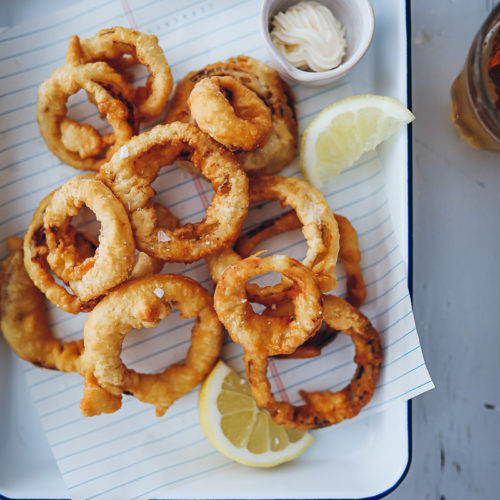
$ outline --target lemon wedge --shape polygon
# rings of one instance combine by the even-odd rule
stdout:
[[[258,408],[251,394],[249,384],[223,362],[219,361],[202,385],[199,397],[199,416],[202,429],[215,448],[224,455],[244,465],[260,467],[272,467],[291,460],[300,455],[314,440],[312,434],[301,430],[289,429],[275,424],[268,412]]]
[[[320,188],[335,177],[343,170],[351,166],[365,153],[374,149],[381,143],[393,135],[400,127],[413,121],[415,117],[402,103],[390,97],[371,95],[357,95],[342,100],[322,110],[307,127],[302,138],[300,157],[301,169],[306,179],[316,188]]]

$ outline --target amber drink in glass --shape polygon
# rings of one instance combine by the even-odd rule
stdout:
[[[500,3],[492,11],[477,34],[472,44],[463,69],[453,84],[451,90],[452,121],[462,137],[474,147],[500,153]]]

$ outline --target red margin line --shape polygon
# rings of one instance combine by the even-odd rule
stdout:
[[[127,0],[120,0],[125,15],[129,23],[130,27],[134,28],[135,29],[137,28],[137,24],[134,16],[132,10],[131,10]]]
[[[289,402],[289,398],[283,383],[279,375],[279,373],[274,362],[274,360],[270,359],[269,360],[269,368],[274,379],[278,390],[279,395],[282,397],[283,401]]]

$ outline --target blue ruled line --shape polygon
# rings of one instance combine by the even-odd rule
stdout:
[[[259,30],[255,30],[255,31],[239,36],[231,40],[225,42],[216,46],[211,46],[210,49],[207,49],[201,52],[180,60],[174,63],[170,63],[171,68],[172,67],[195,58],[219,47],[239,40],[252,35],[259,33]],[[12,76],[14,76],[51,64],[60,60],[62,65],[64,62],[62,57],[57,57],[59,58],[49,61],[47,61],[42,64],[25,69],[17,72],[2,76],[0,76],[0,80]],[[32,85],[19,89],[0,95],[0,98],[32,88],[37,87],[41,84],[43,80]],[[159,19],[169,16],[167,15],[156,18]],[[168,53],[168,48],[164,50]],[[103,23],[99,23],[97,26],[101,25]],[[116,17],[122,17],[121,15]]]
[[[400,318],[392,323],[392,324],[379,331],[379,333],[384,333],[401,321],[413,313],[411,309],[410,311]]]
[[[0,38],[0,43],[1,43],[21,38],[27,36],[42,32],[59,26],[64,25],[71,21],[82,17],[82,13],[78,14],[78,15],[71,17],[59,22],[46,27],[35,30],[31,30],[18,35],[6,38]],[[113,2],[115,0],[110,0],[102,4],[97,8],[101,8]]]
[[[211,472],[235,465],[233,461],[229,461],[229,462],[216,466],[206,469],[203,472],[199,473],[190,474],[190,475],[179,478],[164,484],[148,491],[144,492],[137,496],[132,498],[131,500],[136,500],[140,497],[147,494],[170,485],[199,476],[206,473]]]
[[[364,408],[370,409],[379,407],[396,400],[420,388],[424,386],[432,383],[432,380],[429,380],[425,382],[396,396],[377,404],[367,406],[367,407]]]
[[[110,475],[127,469],[134,466],[148,461],[149,460],[164,456],[183,450],[190,448],[190,447],[201,443],[206,441],[205,437],[204,437],[192,442],[184,444],[180,447],[154,454],[140,460],[133,462],[127,463],[127,465],[121,467],[90,478],[77,484],[73,484],[70,488],[75,488],[82,485]],[[198,426],[198,423],[197,423],[190,427]]]
[[[140,442],[139,444],[129,448],[121,450],[118,452],[111,455],[106,456],[85,464],[79,466],[72,469],[64,470],[63,473],[68,474],[89,466],[95,465],[110,459],[135,450],[140,449],[151,444],[157,443],[164,440],[182,433],[183,432],[199,427],[199,423],[195,422],[194,424],[184,427],[164,436],[160,438],[155,437],[155,438],[149,441],[144,442]]]
[[[111,488],[105,490],[93,496],[87,497],[88,500],[95,498],[132,483],[150,476],[159,472],[162,472],[169,469],[197,461],[214,455],[219,452],[215,450],[204,454],[184,461],[175,463],[155,470],[137,477],[131,480],[123,482]],[[73,487],[69,485],[69,489],[73,489]]]
[[[383,349],[387,349],[398,342],[405,338],[412,333],[415,332],[416,328],[412,328],[411,330],[399,337],[393,341],[391,343],[384,346]]]
[[[170,35],[175,32],[181,29],[185,29],[186,27],[190,26],[199,22],[206,22],[206,18],[207,19],[222,12],[226,13],[244,3],[248,3],[249,0],[243,0],[231,6],[220,9],[216,11],[213,11],[208,14],[198,18],[189,23],[184,23],[177,27],[171,28],[164,31],[160,31],[155,34],[159,37],[167,33]],[[150,22],[143,23],[144,26]],[[168,53],[166,48],[165,51]]]
[[[94,428],[55,443],[51,443],[52,448],[53,447],[59,446],[96,432],[99,432],[110,427],[115,427],[121,423],[144,413],[152,411],[153,407],[147,404],[144,408],[137,412],[120,418],[113,422],[107,424],[103,426]],[[190,412],[196,410],[196,407],[192,407],[185,410],[163,417],[154,423],[149,423],[144,427],[136,431],[138,432],[162,423],[171,419]],[[105,445],[122,438],[128,434],[128,432],[109,440],[91,446],[84,449],[81,449],[68,455],[61,457],[57,457],[58,460],[62,460],[89,450]]]
[[[378,385],[375,387],[376,389],[390,384],[406,376],[416,370],[424,366],[425,364],[426,363],[422,363],[417,366],[409,370],[395,378],[391,380]]]
[[[420,346],[417,346],[403,354],[391,361],[382,365],[381,364],[381,368],[386,368],[391,365],[402,359],[413,352],[420,348]]]
[[[47,395],[41,398],[37,399],[33,399],[34,403],[39,403],[47,400],[53,397],[61,394],[77,387],[81,386],[82,382],[78,380],[78,383],[70,386],[66,386],[66,387],[60,390]]]

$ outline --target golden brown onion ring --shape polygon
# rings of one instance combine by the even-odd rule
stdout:
[[[20,238],[10,237],[7,243],[12,254],[3,262],[0,272],[0,327],[7,342],[16,355],[36,366],[66,372],[81,372],[81,354],[83,350],[83,340],[67,342],[62,342],[54,338],[48,324],[45,312],[44,296],[35,286],[28,276],[24,266],[22,243]],[[121,399],[97,387],[94,397],[99,403],[101,413],[110,413],[116,411],[121,406]],[[85,236],[80,240],[82,244],[79,250],[83,253],[89,248],[85,242]]]
[[[291,354],[279,354],[271,357],[274,357],[280,359],[293,359],[312,358],[320,355],[323,348],[330,343],[336,338],[338,331],[332,328],[324,322],[313,336],[308,339],[305,343],[301,345]],[[294,313],[294,306],[292,301],[289,299],[280,303],[267,306],[263,312],[263,315],[272,316],[274,317],[285,316],[293,317]]]
[[[65,66],[56,69],[52,76],[41,84],[38,91],[37,116],[40,132],[50,150],[61,160],[67,164],[79,169],[96,170],[125,142],[137,133],[139,125],[130,90],[125,80],[104,62],[75,66]],[[77,93],[80,89],[84,89],[101,114],[104,115],[113,129],[113,135],[102,136],[90,125],[76,123],[66,117],[67,111],[66,102],[71,95]]]
[[[144,87],[139,87],[134,90],[134,102],[137,107],[141,119],[149,120],[159,115],[165,106],[173,85],[172,75],[162,49],[158,44],[158,38],[154,35],[149,35],[130,28],[118,27],[100,30],[93,38],[81,39],[75,35],[71,37],[66,58],[67,64],[74,65],[103,61],[119,71],[132,63],[139,63],[147,67],[150,73]]]
[[[75,294],[84,302],[98,298],[112,288],[126,280],[134,264],[135,258],[135,245],[127,214],[123,206],[103,183],[94,179],[73,178],[54,192],[43,214],[43,220],[48,253],[46,258],[49,265],[63,281],[67,282]],[[74,251],[67,251],[64,241],[64,233],[70,223],[73,216],[77,215],[83,204],[93,211],[101,225],[98,247],[94,256],[86,258],[82,263],[76,263]]]
[[[45,303],[43,294],[38,290],[30,279],[25,269],[23,259],[22,239],[13,237],[7,239],[11,254],[2,264],[0,276],[0,325],[5,339],[17,356],[37,366],[69,372],[80,370],[80,355],[83,349],[83,341],[61,342],[54,338],[48,324],[45,314]]]
[[[223,330],[213,307],[213,298],[204,288],[187,276],[168,275],[152,275],[128,282],[109,293],[96,307],[88,317],[84,330],[85,350],[82,359],[85,381],[84,395],[80,405],[83,415],[99,414],[100,398],[94,399],[95,384],[119,398],[123,392],[132,394],[141,401],[155,405],[157,416],[162,416],[172,403],[197,386],[213,367],[219,356],[222,344]],[[148,374],[139,373],[125,366],[120,357],[123,339],[133,328],[154,327],[171,312],[171,303],[180,309],[182,318],[196,318],[191,335],[191,344],[184,362],[172,365],[160,373]]]
[[[301,223],[303,233],[308,245],[306,256],[302,263],[311,269],[316,274],[323,292],[329,291],[336,287],[335,269],[339,248],[339,232],[337,223],[329,206],[323,195],[317,190],[304,181],[291,177],[265,176],[251,177],[249,187],[250,203],[257,203],[261,201],[270,199],[279,201],[284,206],[290,206],[296,213]],[[247,290],[251,301],[267,305],[280,302],[287,298],[287,289],[291,286],[284,278],[282,283],[268,287],[260,287],[254,284],[247,284]],[[239,261],[241,257],[231,248],[225,248],[219,252],[206,258],[208,269],[213,280],[217,283],[227,266]]]
[[[216,76],[230,76],[252,91],[264,102],[271,112],[272,122],[272,132],[263,146],[252,151],[239,151],[236,155],[243,168],[249,175],[272,174],[277,173],[293,160],[297,147],[298,130],[294,107],[294,98],[292,92],[287,83],[282,80],[276,70],[262,62],[247,56],[240,56],[208,65],[204,68],[190,73],[178,83],[168,107],[165,121],[168,123],[178,121],[195,123],[188,105],[189,97],[196,83],[205,78]]]
[[[107,164],[103,165],[97,177],[110,187],[115,194],[128,210],[137,246],[141,251],[170,262],[192,262],[213,253],[234,242],[238,236],[245,216],[248,210],[248,179],[233,155],[219,145],[194,125],[179,123],[165,125],[160,125],[131,139],[126,145],[128,156],[122,159],[119,154],[115,154]],[[178,157],[190,159],[204,177],[210,181],[215,192],[203,221],[195,224],[190,223],[173,230],[160,226],[154,210],[153,199],[155,192],[151,185],[162,166],[172,164]]]
[[[316,277],[309,269],[291,257],[279,255],[261,258],[256,255],[240,261],[226,269],[217,284],[214,297],[214,304],[218,315],[232,339],[244,346],[245,351],[263,353],[267,356],[292,353],[318,330],[322,321],[322,305],[321,294]],[[294,305],[294,317],[288,316],[274,317],[256,314],[253,310],[246,292],[246,285],[249,279],[270,272],[281,273],[293,282],[294,292],[291,297]]]
[[[255,93],[237,80],[229,76],[205,78],[196,83],[189,97],[188,102],[192,115],[200,129],[208,134],[231,151],[243,150],[250,151],[265,144],[272,130],[271,111]]]
[[[46,209],[54,193],[53,191],[43,199],[38,207],[33,214],[33,218],[24,236],[24,264],[27,272],[30,278],[38,289],[43,293],[48,300],[61,309],[72,314],[76,314],[82,311],[90,311],[96,304],[98,300],[83,301],[78,297],[70,292],[64,287],[56,282],[55,277],[50,273],[50,269],[46,259],[48,252],[43,224],[43,217]]]
[[[358,308],[363,304],[366,297],[366,288],[362,274],[361,267],[361,255],[356,231],[348,219],[338,214],[333,214],[336,220],[338,225],[340,237],[339,252],[339,259],[343,264],[346,271],[347,289],[347,295],[346,299],[349,303]],[[295,212],[290,211],[277,218],[266,221],[260,226],[239,237],[235,245],[235,251],[243,258],[248,257],[259,243],[266,239],[280,234],[284,232],[299,229],[303,226]]]
[[[324,303],[324,320],[332,328],[340,330],[351,337],[356,349],[354,360],[358,366],[350,383],[341,390],[333,393],[329,391],[317,391],[313,392],[299,391],[306,404],[299,406],[294,406],[284,401],[277,401],[273,396],[267,374],[268,358],[261,353],[245,350],[244,359],[246,370],[252,393],[259,407],[267,409],[276,423],[289,428],[311,429],[325,427],[356,416],[372,397],[382,361],[382,350],[379,334],[364,315],[344,300],[330,295],[325,295],[323,299]]]

